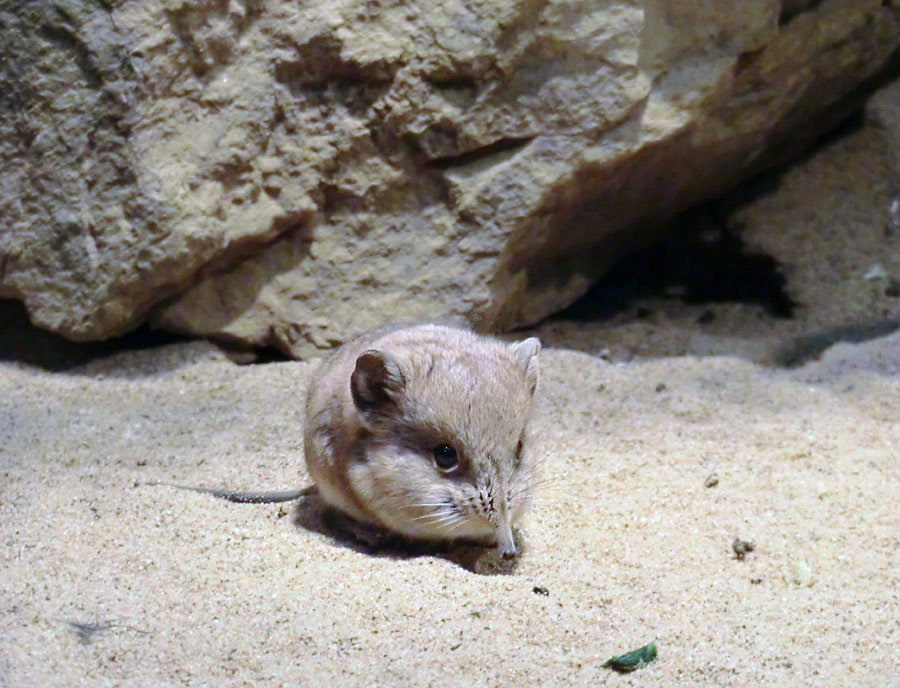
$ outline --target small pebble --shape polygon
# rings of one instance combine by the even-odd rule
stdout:
[[[863,276],[863,279],[868,280],[880,280],[887,279],[888,274],[880,264],[872,264]]]
[[[801,587],[811,587],[813,583],[813,576],[811,568],[807,562],[803,560],[799,560],[794,563],[794,582]]]
[[[749,541],[745,541],[737,538],[732,542],[732,547],[736,557],[739,560],[744,560],[747,554],[748,553],[754,551],[754,544]]]
[[[710,488],[715,486],[719,484],[719,479],[716,473],[712,473],[705,479],[704,484],[705,488]]]

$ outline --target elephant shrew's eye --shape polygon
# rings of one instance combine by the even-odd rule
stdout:
[[[439,444],[433,448],[432,452],[434,462],[438,469],[444,472],[448,472],[452,470],[458,465],[459,461],[457,451],[451,446],[447,444]]]

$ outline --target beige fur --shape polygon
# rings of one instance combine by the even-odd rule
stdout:
[[[309,471],[325,502],[355,519],[412,538],[434,540],[468,539],[497,544],[503,557],[515,556],[512,528],[529,501],[535,473],[525,432],[538,379],[539,340],[532,338],[512,345],[462,330],[433,325],[372,333],[346,344],[324,361],[314,378],[308,398],[305,449]],[[453,448],[459,464],[449,469],[439,467],[434,451],[443,444]]]

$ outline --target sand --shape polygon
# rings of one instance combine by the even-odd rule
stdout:
[[[6,362],[0,369],[2,587],[0,677],[8,686],[137,685],[745,685],[900,685],[900,474],[897,470],[900,433],[897,411],[900,334],[866,344],[835,347],[819,362],[795,371],[765,369],[734,358],[677,358],[618,365],[571,351],[546,351],[534,450],[544,457],[545,487],[519,531],[526,549],[512,573],[484,575],[444,554],[372,554],[316,531],[299,505],[236,505],[202,494],[143,484],[157,479],[244,489],[303,485],[301,410],[310,364],[284,363],[238,367],[209,345],[182,344],[117,356],[62,375]],[[653,640],[659,648],[658,660],[629,676],[612,675],[602,661]],[[756,548],[741,561],[731,551],[734,538],[752,541]],[[147,365],[147,359],[172,361],[168,370]]]
[[[890,190],[888,184],[841,183],[821,170],[845,169],[850,178],[881,153],[866,127],[830,144],[786,174],[780,186],[802,197],[809,185],[827,185],[828,213],[800,212],[777,194],[761,194],[732,213],[745,224],[744,239],[780,262],[795,309],[791,318],[775,318],[757,303],[684,303],[675,292],[641,298],[609,322],[548,322],[537,331],[546,341],[533,448],[542,458],[545,482],[518,532],[524,550],[512,571],[495,571],[489,552],[463,547],[444,552],[369,551],[324,529],[314,495],[288,505],[239,505],[149,482],[162,481],[242,489],[308,486],[302,455],[302,407],[313,361],[239,366],[212,344],[162,341],[139,351],[115,344],[87,349],[57,344],[7,314],[0,321],[0,686],[344,685],[349,686],[900,686],[900,333],[874,336],[900,316],[888,284],[900,271],[884,222]],[[607,658],[654,641],[659,658],[633,674],[619,675],[601,666]],[[782,353],[808,338],[842,329],[788,361]],[[827,221],[846,229],[849,238],[812,232],[806,223]],[[733,551],[735,538],[755,545],[742,560]],[[888,277],[864,276],[877,262]]]

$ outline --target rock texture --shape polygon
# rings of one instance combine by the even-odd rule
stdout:
[[[164,327],[280,348],[302,356],[388,320],[442,318],[493,330],[534,322],[575,299],[621,250],[641,242],[660,220],[722,189],[799,146],[844,115],[856,89],[888,66],[900,43],[900,6],[879,0],[761,1],[690,0],[674,9],[664,0],[480,3],[440,2],[405,3],[209,1],[160,4],[135,0],[95,5],[64,0],[0,5],[0,93],[0,159],[4,168],[0,196],[0,296],[22,299],[35,323],[75,339],[103,338],[128,329],[149,316]]]
[[[620,362],[636,357],[738,354],[761,365],[798,365],[817,356],[837,340],[860,341],[900,328],[900,81],[876,92],[863,110],[789,166],[769,171],[679,216],[667,229],[666,237],[620,261],[571,308],[541,324],[534,333],[547,347],[570,346],[575,337],[586,344],[583,350]]]

